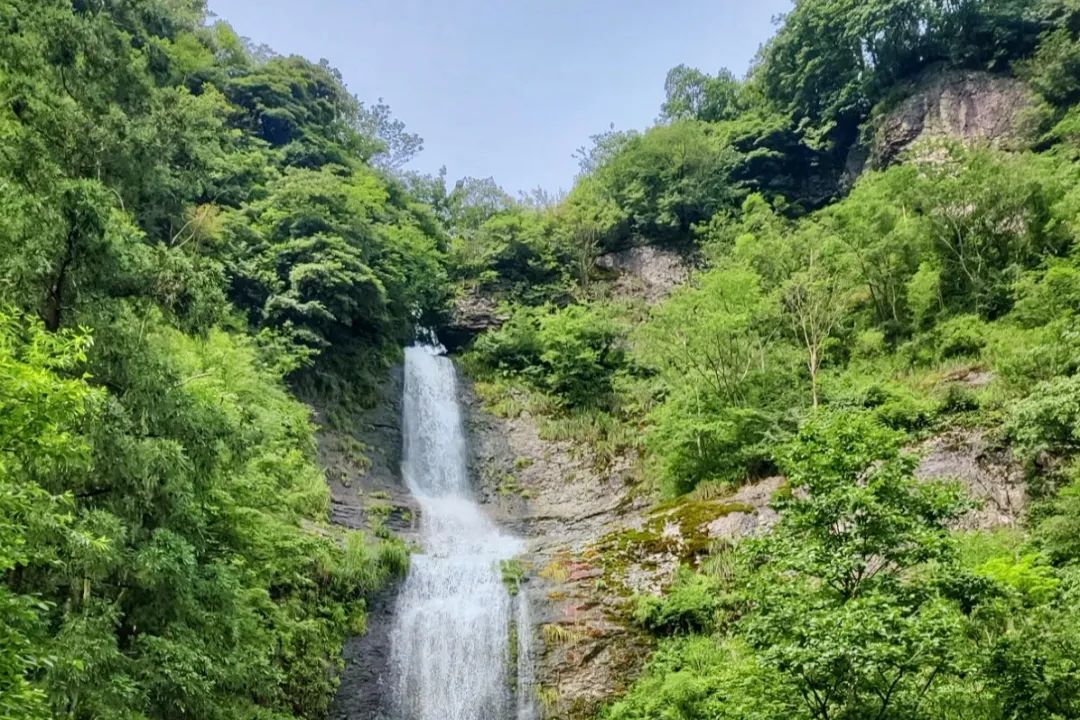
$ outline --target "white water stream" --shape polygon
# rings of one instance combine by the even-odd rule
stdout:
[[[532,691],[521,687],[521,669],[509,667],[513,603],[501,578],[500,561],[511,558],[523,549],[520,540],[502,533],[472,499],[467,470],[466,443],[457,399],[455,371],[452,363],[431,347],[417,346],[406,349],[403,412],[404,446],[403,475],[420,508],[422,554],[414,554],[408,576],[396,603],[391,652],[395,720],[507,720],[523,712],[522,698]],[[513,687],[519,686],[517,708],[513,703]]]

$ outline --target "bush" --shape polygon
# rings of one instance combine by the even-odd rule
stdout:
[[[1060,262],[1053,264],[1044,272],[1025,275],[1016,285],[1015,290],[1018,298],[1010,316],[1024,327],[1039,327],[1063,317],[1074,315],[1080,308],[1080,270],[1068,264]]]
[[[876,329],[870,329],[858,333],[854,339],[854,343],[851,352],[853,357],[863,359],[868,359],[878,357],[886,353],[887,347],[885,333]]]
[[[644,674],[626,696],[608,708],[601,716],[605,720],[696,720],[703,717],[712,720],[764,720],[781,717],[801,717],[793,689],[784,685],[780,674],[764,665],[744,643],[730,639],[719,642],[708,636],[688,636],[664,642],[650,660]]]
[[[904,346],[903,351],[909,362],[914,365],[933,365],[947,360],[959,358],[978,358],[987,344],[988,326],[978,316],[966,314],[953,317],[943,321],[927,332],[920,335]]]
[[[498,330],[481,335],[476,341],[474,348],[476,357],[485,369],[507,376],[511,376],[528,371],[538,360],[541,350],[538,335],[539,317],[540,309],[519,308]]]
[[[646,446],[651,451],[664,494],[674,496],[688,492],[703,482],[720,481],[739,484],[754,476],[759,476],[773,469],[771,445],[782,434],[777,416],[769,412],[752,408],[724,406],[715,407],[701,404],[694,397],[675,396],[649,414],[652,425],[646,437]]]
[[[1025,389],[1038,382],[1048,380],[1061,375],[1070,375],[1080,369],[1080,322],[1071,317],[1064,317],[1040,327],[1027,329],[1010,326],[1000,326],[1003,331],[994,336],[993,357],[996,368],[1010,384]]]
[[[637,598],[633,615],[635,622],[654,633],[661,634],[671,634],[709,631],[715,623],[716,614],[721,604],[719,590],[714,580],[683,567],[679,572],[675,583],[664,596],[643,595]]]
[[[1065,454],[1080,448],[1080,375],[1063,377],[1039,383],[1028,397],[1013,404],[1005,428],[1019,456],[1028,461],[1034,460],[1040,453]]]
[[[922,429],[931,426],[939,410],[938,403],[932,398],[917,392],[905,384],[887,380],[876,381],[859,378],[850,379],[842,377],[837,379],[829,389],[828,398],[831,405],[838,407],[859,408],[869,410],[885,425],[893,429],[911,431]]]
[[[947,320],[937,326],[933,334],[937,340],[938,356],[942,359],[962,357],[977,357],[986,345],[986,325],[979,317],[972,315],[961,315]]]
[[[610,398],[615,373],[625,365],[622,344],[623,329],[606,311],[582,305],[573,305],[559,310],[548,306],[536,309],[519,309],[503,327],[478,339],[475,349],[478,360],[486,369],[509,376],[520,376],[538,389],[551,393],[566,407],[581,407],[600,405]]]

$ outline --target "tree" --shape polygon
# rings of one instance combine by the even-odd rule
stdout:
[[[761,563],[761,570],[747,581],[752,611],[743,622],[746,633],[766,664],[791,680],[811,718],[918,717],[931,689],[957,671],[965,622],[955,608],[930,585],[915,586],[920,573],[948,570],[951,557],[947,523],[964,508],[957,487],[913,481],[916,459],[899,451],[903,438],[866,414],[819,412],[809,417],[783,457],[783,467],[794,492],[780,503],[781,520],[774,534],[749,545],[750,563]]]
[[[730,181],[730,172],[736,161],[736,152],[723,144],[709,124],[688,120],[653,128],[643,135],[630,138],[596,171],[595,180],[599,192],[622,210],[625,220],[621,226],[613,229],[610,244],[619,245],[642,242],[676,246],[689,242],[693,225],[709,220],[718,210],[732,205],[739,192]]]
[[[66,379],[63,374],[83,361],[90,342],[86,335],[47,333],[39,322],[22,320],[8,309],[0,310],[0,514],[0,576],[9,579],[27,571],[27,566],[56,559],[53,553],[70,532],[70,541],[94,543],[98,538],[72,533],[71,497],[49,492],[35,481],[57,471],[84,469],[89,462],[88,445],[79,431],[82,420],[91,415],[100,396],[82,379]],[[53,603],[7,582],[0,584],[0,716],[31,719],[48,717],[45,691],[30,679],[50,664],[45,617]]]
[[[782,322],[775,303],[762,289],[760,277],[747,267],[732,265],[702,273],[692,285],[680,289],[664,304],[655,309],[636,337],[640,363],[656,370],[666,386],[665,402],[652,411],[646,445],[654,453],[656,469],[669,494],[681,494],[706,481],[740,482],[770,467],[769,441],[778,436],[782,408],[788,405],[789,389],[782,380],[791,369],[791,352],[778,331]]]
[[[579,161],[579,179],[589,176],[618,154],[625,144],[641,134],[634,130],[621,131],[615,130],[614,122],[610,124],[609,130],[590,136],[591,147],[582,146],[576,149],[573,155]]]
[[[369,107],[359,103],[354,127],[364,136],[376,139],[382,146],[369,159],[374,166],[393,172],[398,171],[423,149],[423,140],[419,135],[406,131],[404,122],[393,117],[389,106],[380,98],[377,102]]]
[[[847,312],[847,297],[838,275],[824,268],[817,248],[811,244],[806,268],[794,274],[785,284],[783,291],[783,303],[786,317],[793,331],[806,351],[806,366],[810,377],[812,402],[814,409],[819,406],[818,377],[824,354],[835,330]]]
[[[1055,185],[1060,181],[1052,168],[1039,162],[1025,162],[986,150],[966,151],[953,149],[950,161],[925,169],[916,185],[915,206],[924,214],[941,269],[940,290],[944,304],[952,310],[975,312],[990,319],[1002,314],[1012,307],[1012,284],[1022,270],[1063,252],[1069,243],[1060,224],[1052,222],[1052,197],[1064,195]]]
[[[734,119],[741,110],[739,83],[728,69],[723,69],[714,77],[683,64],[669,70],[665,82],[665,100],[661,109],[661,117],[667,121],[690,119],[712,122]]]
[[[372,171],[348,172],[343,168],[324,168],[320,170],[291,169],[269,186],[266,199],[248,208],[253,224],[239,228],[235,258],[231,262],[234,298],[261,324],[295,333],[296,340],[318,349],[361,341],[377,346],[407,337],[414,313],[433,310],[442,300],[438,279],[444,275],[438,239],[429,235],[408,208],[397,207],[389,186]]]

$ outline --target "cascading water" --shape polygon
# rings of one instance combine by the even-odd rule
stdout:
[[[455,371],[451,362],[429,346],[417,346],[406,349],[403,412],[404,440],[403,475],[420,506],[423,553],[415,555],[396,605],[391,652],[395,720],[506,720],[514,715],[509,674],[512,603],[501,577],[499,563],[520,552],[522,542],[501,532],[472,499],[467,473],[466,444],[457,400]]]

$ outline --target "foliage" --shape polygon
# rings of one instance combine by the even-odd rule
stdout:
[[[559,310],[549,306],[533,309],[520,309],[499,331],[483,336],[476,345],[476,354],[480,363],[491,371],[505,374],[524,373],[535,386],[552,394],[568,407],[580,407],[603,402],[611,393],[615,373],[623,367],[622,330],[604,309],[580,305],[572,305]]]
[[[784,474],[787,484],[772,500],[780,519],[767,536],[741,540],[698,566],[725,565],[724,580],[686,570],[659,596],[635,597],[628,607],[638,625],[664,636],[643,675],[604,714],[612,718],[771,717],[824,718],[1064,718],[1076,715],[1080,686],[1076,657],[1077,517],[1075,378],[1080,370],[1076,236],[1080,225],[1076,61],[1080,23],[1075,0],[988,0],[984,2],[798,0],[743,81],[678,65],[668,75],[659,124],[643,131],[604,131],[578,153],[582,170],[569,196],[524,223],[504,209],[514,230],[488,245],[497,251],[459,254],[452,262],[463,285],[497,296],[512,320],[474,345],[486,373],[497,373],[509,409],[530,407],[548,433],[641,462],[645,484],[684,504],[767,474]],[[853,179],[849,172],[885,115],[929,75],[972,70],[1018,74],[1042,97],[1030,120],[1042,135],[1029,150],[1004,151],[977,144],[931,143]],[[659,301],[654,294],[610,306],[622,326],[619,365],[597,371],[588,352],[572,414],[565,394],[552,403],[554,366],[540,335],[546,304],[596,307],[596,299],[626,295],[629,283],[594,268],[599,254],[641,244],[677,250],[692,268],[689,281]],[[955,531],[972,505],[958,486],[916,478],[917,457],[900,450],[954,429],[987,439],[989,455],[1010,450],[1026,463],[1032,505],[1002,544],[983,531]],[[613,319],[573,314],[564,328],[578,339]]]
[[[58,539],[66,536],[76,543],[99,544],[99,538],[72,528],[71,498],[55,495],[27,478],[83,468],[88,464],[88,447],[78,431],[82,420],[98,398],[84,380],[63,378],[62,373],[84,360],[89,338],[73,334],[49,335],[36,323],[22,323],[7,311],[0,314],[0,435],[3,450],[0,466],[0,572],[8,573],[34,562],[50,562]],[[43,615],[52,609],[51,602],[5,585],[0,587],[0,712],[6,717],[47,718],[45,693],[28,679],[51,662],[43,645],[47,634]]]
[[[1037,384],[1028,397],[1016,402],[1012,408],[1006,428],[1019,454],[1026,459],[1032,460],[1041,453],[1070,453],[1080,446],[1080,376],[1056,378]]]
[[[732,266],[703,273],[693,285],[682,288],[666,303],[658,308],[640,329],[637,345],[641,361],[658,372],[669,388],[667,402],[654,410],[647,442],[654,450],[661,482],[671,491],[684,492],[706,479],[740,480],[769,463],[763,445],[776,433],[786,393],[782,379],[791,368],[791,353],[775,338],[779,324],[776,308],[762,291],[759,276],[746,267]]]
[[[943,0],[878,1],[860,4],[843,0],[801,0],[785,18],[779,32],[764,49],[755,77],[766,97],[785,111],[804,121],[815,141],[830,150],[843,151],[854,140],[858,126],[877,102],[899,82],[912,77],[924,68],[942,62],[961,67],[982,67],[1005,70],[1013,59],[1026,56],[1033,49],[1040,26],[1027,12],[1028,3],[1005,0],[954,3]]]
[[[635,684],[627,696],[607,709],[603,716],[607,720],[650,720],[657,718],[676,720],[692,720],[706,717],[721,720],[762,720],[779,717],[801,717],[798,707],[779,676],[761,663],[744,643],[737,641],[720,641],[708,636],[693,636],[666,641],[651,658],[643,679]]]
[[[711,122],[733,119],[740,112],[739,84],[730,71],[723,70],[714,77],[709,76],[699,70],[680,65],[669,71],[665,81],[665,91],[666,99],[661,109],[661,116],[668,120],[693,119]]]
[[[652,129],[647,133],[626,139],[617,152],[597,168],[594,176],[595,190],[602,202],[609,202],[621,210],[618,219],[605,230],[604,246],[612,248],[640,242],[668,245],[684,244],[689,240],[691,226],[707,220],[716,212],[734,201],[738,192],[729,179],[729,172],[735,161],[735,151],[723,144],[711,126],[696,120],[685,120]],[[575,189],[570,198],[584,191]]]
[[[415,146],[382,104],[368,109],[349,94],[336,71],[325,64],[252,52],[226,24],[208,25],[204,3],[6,1],[0,16],[0,307],[0,716],[21,718],[320,717],[329,709],[344,637],[363,628],[365,599],[405,570],[405,546],[328,527],[328,491],[316,458],[311,412],[290,394],[283,375],[328,374],[328,359],[359,352],[385,362],[416,320],[438,312],[446,295],[443,230],[397,181],[370,166],[371,160]]]
[[[634,620],[647,629],[656,633],[671,634],[683,632],[701,632],[710,630],[714,623],[716,613],[720,605],[716,584],[706,576],[694,573],[684,568],[680,572],[675,583],[663,596],[645,595],[638,597],[634,611]]]

